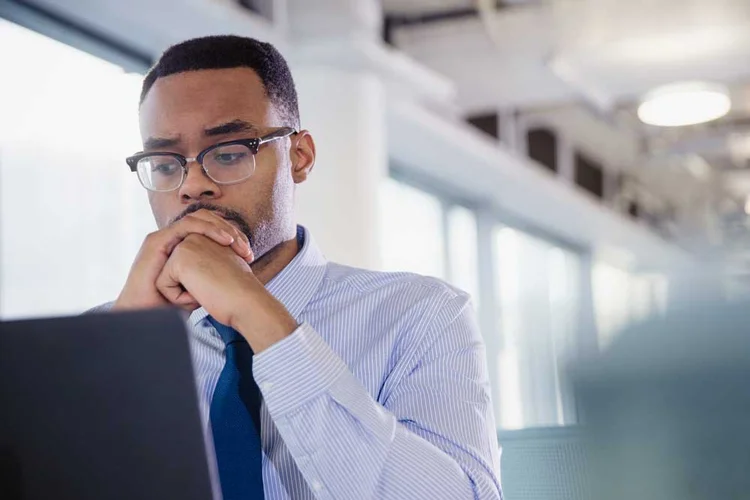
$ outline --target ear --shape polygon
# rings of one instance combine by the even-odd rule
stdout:
[[[290,156],[292,167],[292,177],[296,185],[297,184],[304,182],[312,171],[315,163],[316,155],[316,150],[314,141],[311,134],[306,130],[302,130],[293,136],[292,135]]]

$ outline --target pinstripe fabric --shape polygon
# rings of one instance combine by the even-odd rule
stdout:
[[[305,229],[304,246],[292,262],[266,286],[269,291],[284,304],[301,325],[294,333],[253,358],[253,370],[264,399],[262,410],[263,477],[266,499],[425,499],[502,498],[496,473],[499,469],[495,429],[483,346],[467,295],[438,280],[405,273],[379,273],[327,263]],[[190,315],[191,341],[203,417],[207,419],[211,398],[224,362],[223,343],[200,308]]]

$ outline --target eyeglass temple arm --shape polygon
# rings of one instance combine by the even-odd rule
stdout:
[[[290,127],[284,127],[279,129],[260,138],[258,144],[259,146],[266,143],[292,135],[298,133],[294,128]]]

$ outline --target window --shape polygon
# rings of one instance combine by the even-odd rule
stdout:
[[[479,312],[480,327],[485,338],[496,419],[499,426],[507,429],[544,425],[561,425],[575,422],[575,414],[564,368],[577,351],[580,318],[582,279],[581,258],[576,252],[501,224],[500,218],[491,213],[467,207],[447,198],[390,178],[383,184],[381,213],[383,222],[382,254],[384,270],[410,271],[439,277],[470,293]],[[491,256],[492,263],[480,260],[482,254]]]
[[[581,153],[577,152],[574,156],[575,178],[577,184],[600,199],[604,197],[604,174],[601,165]]]
[[[619,331],[633,323],[665,311],[668,291],[666,277],[658,274],[637,273],[598,261],[593,263],[584,254],[569,247],[504,224],[502,216],[483,209],[470,208],[444,196],[389,178],[383,186],[382,211],[384,226],[382,246],[383,269],[410,271],[439,277],[470,293],[478,310],[480,327],[485,340],[495,414],[499,427],[507,429],[574,424],[577,420],[572,389],[566,369],[583,352],[595,347],[606,348]],[[591,328],[596,328],[598,337],[594,337]]]
[[[529,130],[527,134],[528,150],[529,157],[554,172],[558,171],[557,156],[557,138],[554,132],[548,129],[541,128],[537,129]]]
[[[488,135],[493,138],[500,139],[499,120],[498,113],[493,112],[484,114],[474,115],[467,117],[467,122]]]
[[[467,292],[472,296],[475,306],[479,305],[479,275],[477,232],[477,220],[474,212],[462,206],[453,206],[447,211],[448,235],[448,243],[449,271],[448,280],[456,286]]]
[[[618,333],[632,323],[645,320],[652,316],[664,313],[667,305],[668,283],[666,276],[658,274],[635,274],[624,269],[602,262],[596,262],[592,270],[592,282],[595,317],[600,348],[606,348],[614,339]]]
[[[382,187],[380,212],[381,216],[382,237],[380,250],[383,268],[392,271],[407,271],[446,279],[446,273],[444,239],[443,210],[440,200],[434,196],[392,179],[388,177]]]
[[[502,428],[515,428],[569,424],[575,421],[564,373],[567,363],[574,357],[579,321],[581,263],[577,254],[509,227],[497,226],[493,235],[495,259],[497,263],[496,279],[498,319],[504,343],[495,362],[499,384],[494,397],[498,422]]]
[[[0,18],[0,45],[23,50],[0,50],[0,67],[17,69],[4,72],[0,84],[0,239],[2,246],[0,257],[0,313],[4,318],[26,316],[78,313],[99,303],[116,298],[143,237],[153,226],[146,196],[124,163],[124,157],[140,149],[137,109],[141,75],[127,74],[119,67]]]
[[[380,253],[383,269],[390,271],[406,271],[441,278],[470,294],[475,308],[479,300],[479,279],[477,221],[475,212],[463,206],[448,204],[436,196],[388,177],[382,186],[381,205],[381,217],[382,233]]]

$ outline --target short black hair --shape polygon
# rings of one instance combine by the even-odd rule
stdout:
[[[264,85],[267,96],[291,127],[299,129],[299,112],[297,95],[292,75],[285,59],[273,45],[252,38],[228,35],[202,37],[188,40],[172,46],[165,51],[144,78],[139,104],[143,103],[149,91],[158,78],[189,71],[246,67],[255,71]]]

